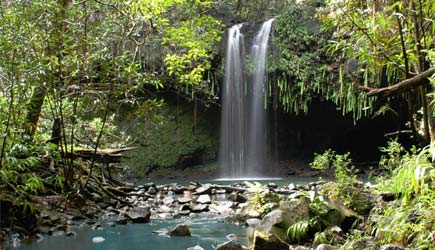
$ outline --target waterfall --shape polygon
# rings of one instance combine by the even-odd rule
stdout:
[[[268,41],[273,19],[263,23],[253,41],[250,54],[252,62],[252,73],[248,77],[245,68],[245,55],[244,37],[241,31],[243,24],[235,25],[228,30],[227,35],[227,42],[225,58],[225,75],[222,96],[222,109],[221,142],[219,158],[221,164],[223,168],[222,176],[236,178],[258,177],[266,175],[267,163],[266,117],[265,100],[266,91],[265,84],[267,79],[266,66]]]

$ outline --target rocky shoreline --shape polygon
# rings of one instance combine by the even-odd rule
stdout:
[[[319,194],[319,190],[326,184],[323,180],[300,185],[291,183],[284,186],[279,186],[274,183],[261,185],[257,183],[241,182],[228,185],[205,184],[192,182],[187,185],[181,185],[177,183],[158,185],[151,183],[135,186],[131,184],[124,186],[123,191],[128,195],[126,204],[113,200],[105,202],[97,194],[93,194],[92,201],[84,199],[80,194],[69,195],[68,199],[62,196],[33,197],[39,205],[39,212],[36,216],[37,222],[32,232],[18,227],[3,229],[2,234],[10,236],[12,232],[18,232],[21,239],[36,239],[45,234],[56,235],[75,236],[74,225],[85,222],[95,229],[101,227],[100,221],[104,219],[109,227],[130,223],[147,223],[153,220],[164,220],[197,214],[213,217],[223,217],[229,222],[248,226],[247,235],[251,243],[250,249],[258,250],[303,249],[337,249],[333,246],[328,244],[316,244],[309,241],[301,241],[289,238],[287,228],[298,222],[311,219],[313,215],[311,209],[312,204],[317,203],[324,207],[328,226],[323,229],[332,235],[332,244],[342,243],[344,238],[352,234],[352,230],[360,230],[365,226],[362,224],[355,227],[355,223],[361,223],[363,216],[347,208],[338,200],[331,200]],[[173,229],[166,232],[156,232],[156,234],[163,234],[171,236],[189,236],[189,230],[187,226],[179,225]],[[367,195],[367,200],[373,207],[376,199],[370,192],[371,186],[358,182],[354,184]],[[222,250],[247,248],[233,239],[220,245],[216,249]],[[355,247],[348,249],[367,249]],[[31,235],[36,237],[24,236]]]

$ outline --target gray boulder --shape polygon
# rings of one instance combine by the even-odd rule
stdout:
[[[209,195],[207,194],[202,194],[204,195],[200,195],[197,200],[198,203],[205,204],[209,204],[211,203],[211,199]]]
[[[187,225],[183,224],[178,224],[171,230],[168,233],[169,236],[182,237],[190,237],[191,235],[190,229],[189,229]]]
[[[136,207],[126,213],[126,216],[134,223],[146,223],[150,222],[150,219],[151,213],[148,207]]]

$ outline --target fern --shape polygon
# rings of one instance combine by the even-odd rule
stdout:
[[[320,231],[321,227],[321,226],[318,215],[308,220],[302,220],[295,223],[288,228],[287,233],[288,236],[290,240],[294,242],[295,241],[299,244],[300,244],[305,240],[308,238],[308,233],[313,229]]]

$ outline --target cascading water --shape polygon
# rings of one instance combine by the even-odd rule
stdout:
[[[255,37],[251,47],[252,73],[251,77],[245,77],[244,57],[245,59],[244,37],[240,30],[242,28],[242,24],[235,25],[228,30],[228,36],[225,60],[225,75],[222,99],[222,113],[221,136],[220,163],[225,171],[221,174],[225,177],[238,178],[260,177],[266,175],[267,142],[266,137],[266,121],[265,98],[266,92],[265,85],[267,76],[266,71],[267,51],[269,36],[273,21],[273,18],[263,23],[259,31]]]
[[[228,30],[228,38],[225,59],[225,75],[222,98],[222,115],[221,138],[220,161],[226,169],[224,175],[229,176],[243,176],[245,164],[244,145],[245,141],[244,136],[244,108],[244,75],[244,59],[245,55],[244,42],[244,38],[240,31],[242,24],[239,24],[232,27]]]

